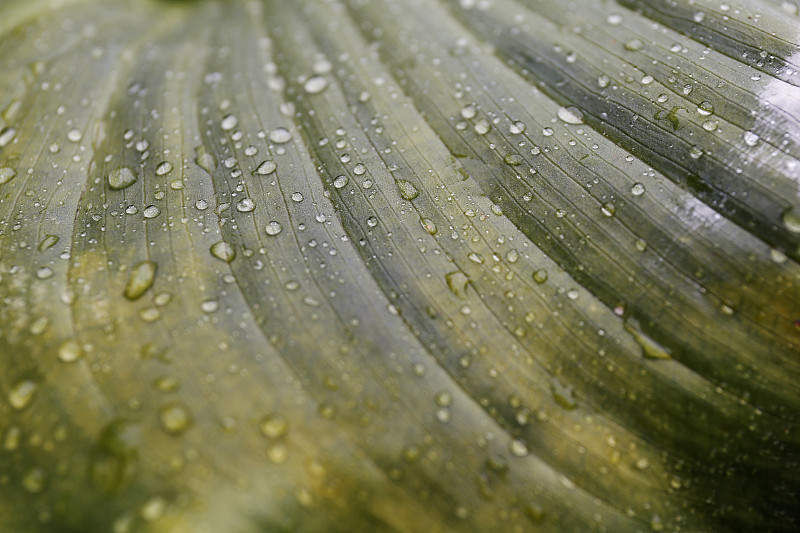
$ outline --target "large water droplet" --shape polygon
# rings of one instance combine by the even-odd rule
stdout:
[[[288,143],[292,139],[292,135],[290,131],[283,127],[279,127],[271,131],[269,135],[269,139],[276,144],[281,144]]]
[[[81,345],[74,339],[70,338],[65,340],[59,345],[58,352],[58,357],[61,361],[69,363],[74,362],[81,358],[83,355],[83,351]]]

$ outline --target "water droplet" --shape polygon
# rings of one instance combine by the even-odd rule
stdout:
[[[615,26],[621,24],[623,21],[623,17],[621,14],[617,13],[612,13],[607,16],[606,20],[609,25]]]
[[[333,184],[336,189],[340,189],[346,186],[349,180],[347,176],[341,175],[339,176],[338,176],[334,179]]]
[[[130,300],[135,300],[142,296],[153,284],[157,270],[157,263],[150,261],[142,261],[135,264],[131,269],[128,281],[124,291],[124,296]]]
[[[272,173],[277,169],[277,164],[270,160],[265,160],[256,168],[255,173],[261,175],[268,175]]]
[[[711,119],[705,121],[702,126],[704,130],[711,132],[716,131],[718,127],[718,121],[716,120]]]
[[[108,174],[107,179],[110,188],[114,190],[119,190],[127,188],[138,180],[137,174],[129,167],[120,167],[113,170]]]
[[[281,233],[282,229],[282,225],[277,221],[270,221],[265,228],[265,232],[270,236],[275,236]]]
[[[629,319],[624,325],[625,330],[629,332],[640,347],[642,351],[642,356],[648,359],[659,360],[667,360],[672,358],[668,349],[662,346],[641,331],[638,322],[634,319]]]
[[[208,202],[204,199],[200,199],[195,202],[195,208],[202,211],[202,210],[206,210],[209,206]]]
[[[267,449],[267,457],[270,462],[276,465],[280,465],[286,463],[288,459],[288,447],[284,444],[279,442],[272,445]]]
[[[702,11],[697,11],[699,12],[695,12],[693,16],[693,20],[697,23],[702,23],[705,18],[706,14]]]
[[[5,128],[0,131],[0,148],[4,147],[12,141],[16,134],[16,130],[13,128]]]
[[[134,477],[141,437],[141,426],[134,422],[122,419],[115,419],[106,425],[101,431],[92,450],[92,458],[89,468],[89,479],[92,485],[99,490],[108,494],[112,494],[122,488]]]
[[[418,189],[416,188],[414,184],[407,180],[400,179],[395,181],[402,199],[410,201],[418,197],[419,193]]]
[[[584,123],[584,117],[582,112],[577,107],[571,106],[569,107],[561,107],[558,111],[558,118],[564,122],[568,124],[578,125]]]
[[[353,171],[355,175],[361,176],[362,175],[366,173],[366,166],[361,163],[357,163],[359,164],[356,164]]]
[[[195,148],[196,156],[195,160],[196,164],[202,168],[210,174],[214,171],[217,165],[216,158],[203,146],[199,146]]]
[[[747,146],[753,147],[759,142],[760,138],[758,135],[750,131],[746,131],[744,134],[744,141]]]
[[[202,311],[205,313],[213,313],[217,311],[219,307],[218,301],[213,299],[209,300],[202,301],[200,306]]]
[[[68,131],[67,135],[67,139],[72,142],[76,143],[80,141],[82,138],[82,133],[78,128],[73,128]]]
[[[327,86],[327,81],[324,77],[320,76],[313,76],[306,81],[304,85],[305,91],[310,94],[317,94],[323,91]]]
[[[515,121],[517,122],[512,123],[509,128],[509,132],[512,134],[521,134],[526,130],[526,126],[523,122],[519,121]]]
[[[30,405],[38,389],[38,385],[33,381],[25,379],[17,382],[11,389],[8,394],[8,400],[13,409],[20,410],[24,409]]]
[[[280,127],[271,131],[269,135],[269,139],[276,144],[281,144],[288,143],[292,138],[292,134],[287,128]]]
[[[235,128],[238,124],[238,119],[234,114],[229,114],[222,118],[221,124],[221,128],[225,131],[229,131]]]
[[[609,217],[613,217],[614,216],[616,212],[616,208],[614,204],[610,202],[607,202],[601,205],[601,211],[605,216]]]
[[[239,212],[252,212],[255,208],[255,202],[249,198],[245,198],[238,202],[236,207]]]
[[[420,221],[422,228],[431,235],[435,235],[437,233],[438,229],[434,221],[428,218],[421,218]]]
[[[714,111],[713,104],[707,101],[702,101],[698,106],[697,110],[700,115],[707,116],[711,115]]]
[[[63,362],[71,363],[76,361],[83,356],[83,350],[77,340],[70,338],[62,341],[58,348],[57,356]]]
[[[140,510],[140,514],[143,519],[148,522],[153,522],[161,518],[164,514],[166,510],[167,504],[163,497],[159,496],[154,496],[147,500],[142,506]]]
[[[641,49],[644,45],[644,44],[640,39],[636,38],[626,42],[624,45],[625,50],[632,51],[637,51]]]
[[[224,241],[219,241],[210,246],[210,253],[215,257],[227,263],[231,263],[235,259],[236,255],[235,249],[228,243]]]
[[[190,412],[186,406],[177,402],[164,405],[159,411],[159,421],[163,430],[170,435],[177,436],[182,434],[192,426],[193,422],[193,418]]]
[[[539,284],[542,284],[547,281],[548,277],[547,271],[544,269],[539,269],[535,271],[534,270],[533,276],[532,276],[535,282]]]
[[[38,248],[39,251],[42,252],[56,245],[59,241],[59,237],[55,235],[46,235],[44,239],[39,243]]]
[[[782,217],[782,221],[784,225],[790,232],[795,233],[800,233],[800,210],[793,208],[789,208],[783,212]]]
[[[455,271],[445,275],[447,285],[451,292],[460,298],[466,298],[467,294],[467,287],[470,281],[469,277],[461,271]]]
[[[35,494],[41,493],[45,488],[47,484],[47,475],[44,469],[37,467],[28,471],[22,478],[22,485],[25,490],[30,493]]]
[[[468,105],[463,108],[460,113],[463,118],[468,120],[473,118],[477,115],[477,111],[476,107],[472,105]]]
[[[143,211],[143,216],[147,219],[151,219],[157,217],[161,212],[157,206],[153,205],[148,205]]]
[[[521,440],[515,439],[510,442],[509,449],[513,456],[520,457],[524,457],[529,454],[529,450],[525,444]]]
[[[13,168],[3,166],[5,167],[0,167],[0,185],[4,184],[12,180],[17,174]]]
[[[273,413],[262,418],[259,424],[260,429],[263,435],[271,439],[276,439],[284,436],[288,433],[289,427],[288,421],[282,416]]]
[[[491,126],[487,120],[481,119],[475,124],[474,128],[475,132],[481,135],[485,135],[491,130]]]
[[[167,161],[163,161],[157,165],[155,171],[156,175],[162,176],[167,174],[173,169],[173,165]]]
[[[564,385],[559,380],[554,380],[551,384],[551,391],[555,402],[564,409],[571,410],[575,409],[578,406],[573,394],[572,388]]]
[[[505,163],[511,166],[517,166],[521,165],[524,161],[520,155],[516,154],[509,154],[504,157]]]
[[[695,146],[690,147],[689,154],[691,158],[696,160],[700,158],[704,153],[704,152],[700,147],[695,145]]]
[[[639,182],[637,182],[632,185],[630,191],[633,196],[638,196],[642,195],[645,191],[645,185]]]
[[[478,253],[474,252],[470,252],[467,257],[473,262],[477,264],[483,264],[485,261],[482,255]]]
[[[370,227],[374,227],[378,225],[378,220],[376,217],[372,216],[369,216],[367,220],[367,225]]]
[[[298,203],[303,201],[304,197],[302,193],[298,192],[294,192],[293,194],[292,192],[291,198],[293,201]]]
[[[42,280],[51,278],[54,274],[53,270],[49,267],[45,266],[38,269],[37,268],[36,275],[37,278]]]

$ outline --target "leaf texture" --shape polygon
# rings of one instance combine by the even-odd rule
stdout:
[[[800,368],[800,16],[791,2],[744,0],[736,3],[557,0],[344,0],[159,2],[15,0],[0,5],[0,437],[0,530],[106,532],[415,531],[794,531],[798,528]]]

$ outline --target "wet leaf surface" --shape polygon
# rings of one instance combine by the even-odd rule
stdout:
[[[161,532],[360,531],[794,531],[798,528],[800,343],[800,16],[791,2],[745,0],[735,3],[556,0],[347,0],[166,2],[11,0],[0,6],[0,527],[10,531]]]

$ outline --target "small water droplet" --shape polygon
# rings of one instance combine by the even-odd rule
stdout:
[[[554,380],[551,384],[551,391],[555,402],[564,409],[571,410],[577,408],[577,403],[573,395],[572,388],[564,385],[559,380]]]
[[[613,217],[614,216],[616,212],[616,208],[614,204],[610,202],[607,202],[601,205],[601,211],[605,216],[609,217]]]
[[[193,418],[190,412],[186,406],[179,402],[175,402],[163,406],[159,411],[159,421],[162,428],[167,434],[174,436],[179,436],[188,430],[193,425]]]
[[[30,493],[35,494],[41,493],[45,488],[47,484],[47,475],[44,469],[37,467],[28,471],[22,478],[22,485],[25,490]]]
[[[43,240],[39,243],[38,248],[39,251],[42,252],[56,245],[59,241],[59,237],[55,235],[46,235]]]
[[[800,233],[800,209],[790,208],[783,212],[782,217],[782,221],[784,225],[790,232],[795,233]]]
[[[268,175],[274,172],[277,168],[276,163],[270,160],[265,160],[256,168],[255,173],[259,175]]]
[[[0,148],[4,147],[12,141],[16,134],[16,130],[13,128],[3,128],[0,132]]]
[[[644,44],[640,39],[636,38],[626,42],[624,45],[625,50],[632,51],[637,51],[641,49],[644,45]]]
[[[270,236],[275,236],[281,233],[283,228],[281,224],[277,221],[271,221],[266,225],[265,230],[266,234]]]
[[[327,80],[322,76],[313,76],[306,81],[304,85],[305,91],[310,94],[317,94],[323,91],[327,86]]]
[[[642,195],[645,191],[645,186],[641,182],[637,182],[632,185],[630,191],[633,196],[638,196]]]
[[[276,144],[284,144],[289,142],[292,138],[292,134],[287,128],[280,127],[271,131],[269,135],[269,139]]]
[[[758,135],[750,131],[746,131],[744,134],[744,141],[747,146],[753,147],[759,142],[760,138]]]
[[[472,105],[468,105],[463,108],[460,113],[463,118],[468,120],[473,118],[477,115],[477,111],[476,107]]]
[[[466,298],[467,294],[467,287],[470,281],[469,277],[461,271],[454,271],[445,275],[447,285],[451,292],[461,299]]]
[[[437,233],[438,229],[434,221],[428,218],[420,218],[421,225],[425,231],[431,235],[435,235]]]
[[[143,216],[147,219],[151,219],[157,217],[161,212],[157,206],[153,205],[148,205],[143,211]]]
[[[73,128],[68,131],[67,135],[67,139],[72,142],[76,143],[80,141],[81,140],[83,135],[81,131],[77,128]]]
[[[346,186],[349,180],[347,176],[341,175],[339,176],[338,176],[333,180],[333,184],[336,189],[340,189]]]
[[[167,174],[173,169],[173,165],[167,161],[163,161],[157,165],[155,171],[156,175],[162,176]]]
[[[526,130],[526,126],[523,122],[519,121],[516,121],[510,125],[509,130],[510,133],[515,135],[518,134],[522,134]]]
[[[114,190],[119,190],[127,188],[138,180],[137,174],[130,167],[120,167],[113,170],[108,174],[107,179],[110,188]]]
[[[263,435],[271,439],[277,439],[286,435],[289,430],[289,425],[287,420],[283,417],[277,414],[271,413],[262,418],[259,424],[260,429]]]
[[[219,241],[210,246],[210,253],[215,257],[227,263],[231,263],[235,259],[236,255],[235,249],[228,243],[224,241]]]
[[[238,124],[238,119],[234,114],[229,114],[222,118],[221,124],[221,128],[225,131],[229,131],[235,128]]]
[[[713,104],[707,101],[702,101],[698,106],[697,110],[700,115],[707,116],[711,115],[714,111]]]
[[[293,201],[298,203],[303,201],[304,197],[302,193],[298,192],[294,192],[293,194],[292,192],[291,198]]]
[[[400,179],[395,181],[401,197],[402,198],[409,201],[413,200],[419,196],[419,192],[415,185],[411,182],[407,180]]]
[[[576,107],[571,106],[569,107],[561,107],[558,111],[558,118],[564,122],[568,124],[578,125],[584,123],[584,119],[583,112]]]
[[[58,348],[58,358],[63,362],[69,363],[74,362],[81,358],[83,355],[83,351],[81,345],[74,339],[70,338],[62,341]]]
[[[13,385],[8,394],[8,401],[13,408],[17,410],[23,410],[31,404],[37,391],[38,385],[34,381],[25,379],[20,381]]]
[[[255,203],[252,199],[248,198],[244,198],[238,202],[236,207],[239,212],[251,212],[256,208]]]
[[[4,166],[5,167],[0,167],[0,185],[4,184],[12,180],[17,174],[13,168]]]
[[[544,269],[539,269],[535,271],[534,270],[533,277],[534,281],[539,284],[543,284],[547,281],[548,277],[547,271]]]
[[[509,154],[504,157],[505,163],[511,166],[517,166],[521,165],[524,161],[522,157],[518,154]]]
[[[153,284],[157,270],[157,263],[148,260],[136,263],[131,269],[128,281],[124,291],[124,296],[130,300],[135,300],[142,296]]]
[[[525,444],[521,440],[515,439],[510,442],[509,449],[513,456],[520,457],[524,457],[529,455],[529,450]]]

